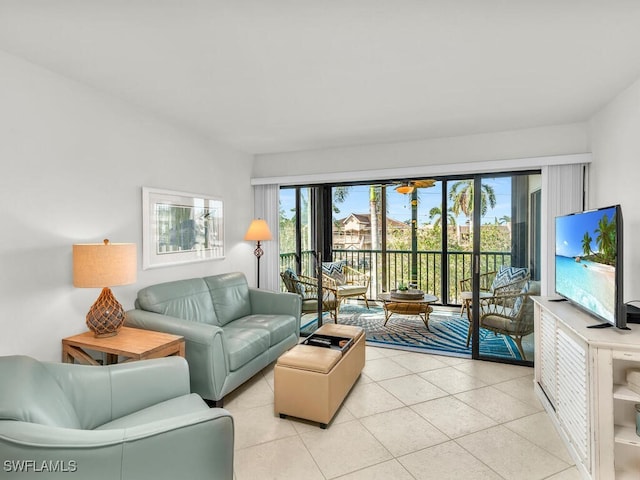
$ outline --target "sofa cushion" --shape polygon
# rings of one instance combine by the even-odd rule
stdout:
[[[217,325],[216,316],[208,286],[203,279],[199,278],[180,280],[153,285],[142,289],[138,292],[137,301],[140,308],[153,312],[196,322]]]
[[[237,319],[251,314],[251,306],[248,283],[244,274],[237,272],[224,274],[206,277],[204,279],[210,291],[210,295],[217,318],[217,326],[223,326]]]
[[[269,346],[274,346],[291,336],[292,332],[296,332],[296,317],[285,315],[253,314],[235,321],[228,327],[239,328],[261,328],[267,331],[270,336],[270,342]],[[317,308],[317,300],[316,305]]]
[[[173,398],[108,422],[96,428],[95,430],[121,429],[133,427],[148,423],[191,413],[200,410],[208,410],[209,408],[199,395],[195,394],[190,394]]]
[[[2,378],[2,386],[0,390],[0,420],[11,420],[35,423],[44,425],[76,429],[80,429],[80,421],[72,405],[55,379],[39,361],[27,356],[11,356],[4,358],[0,365],[0,378]]]
[[[269,349],[270,337],[268,330],[257,328],[236,327],[234,321],[232,324],[224,328],[224,340],[228,355],[229,367],[230,371],[234,371],[240,368]]]

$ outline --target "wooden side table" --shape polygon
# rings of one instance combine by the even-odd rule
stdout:
[[[91,365],[100,365],[84,350],[91,350],[106,353],[106,364],[117,364],[119,356],[126,357],[125,362],[136,360],[158,358],[175,355],[185,357],[185,346],[183,337],[159,332],[127,327],[122,327],[116,336],[104,338],[97,338],[91,331],[62,339],[62,362],[67,363],[74,363],[74,359],[81,363]]]

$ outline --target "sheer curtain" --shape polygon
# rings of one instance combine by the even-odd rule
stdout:
[[[542,208],[543,216],[541,238],[543,239],[541,247],[542,267],[541,295],[553,295],[555,291],[555,217],[558,216],[583,210],[585,194],[584,189],[585,184],[584,179],[587,166],[583,164],[568,164],[566,165],[552,165],[544,167],[542,171],[543,179]]]
[[[260,282],[261,288],[276,291],[280,291],[279,266],[279,185],[273,184],[267,185],[258,185],[254,186],[254,212],[255,218],[261,218],[266,221],[272,233],[273,239],[262,243],[262,248],[265,254],[261,257],[260,264]]]

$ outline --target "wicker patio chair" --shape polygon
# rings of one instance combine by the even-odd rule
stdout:
[[[340,305],[342,301],[348,298],[360,298],[364,299],[366,307],[369,308],[367,293],[370,282],[370,275],[361,272],[344,264],[344,262],[323,262],[322,266],[323,284],[335,292],[338,300],[337,310],[339,311]]]
[[[479,326],[484,329],[513,338],[523,360],[527,358],[521,342],[524,337],[534,332],[533,303],[528,297],[539,294],[539,282],[531,282],[531,287],[528,282],[520,293],[514,294],[498,295],[491,297],[480,299],[479,316],[480,314]]]
[[[316,278],[296,274],[293,270],[289,269],[279,273],[288,292],[295,293],[301,296],[302,300],[302,313],[313,313],[318,311],[318,282]],[[322,312],[329,312],[335,324],[337,321],[339,303],[336,290],[329,286],[323,284],[322,292]]]

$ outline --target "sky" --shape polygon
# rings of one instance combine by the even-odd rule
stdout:
[[[592,251],[597,252],[598,248],[596,242],[597,233],[595,231],[598,227],[598,222],[605,213],[610,221],[615,217],[615,207],[586,212],[578,215],[569,215],[556,218],[556,254],[567,257],[581,256],[584,254],[582,246],[582,240],[585,232],[589,232],[592,239],[591,246]]]
[[[490,209],[481,221],[482,224],[491,223],[504,216],[511,216],[511,177],[501,177],[499,178],[489,178],[482,180],[494,188],[496,196],[496,205],[494,209]],[[343,218],[352,213],[369,214],[369,187],[365,185],[351,186],[345,202],[337,205],[340,211],[334,218]],[[442,188],[441,182],[437,182],[434,187],[418,189],[419,202],[418,207],[418,225],[430,223],[429,212],[433,206],[441,206]],[[411,195],[399,194],[390,186],[387,190],[387,216],[395,220],[406,221],[411,219],[411,210],[410,203]],[[281,189],[281,202],[285,205],[294,205],[294,189]],[[457,219],[458,224],[466,223],[466,217],[461,214]],[[287,206],[285,212],[289,218],[292,214]]]

